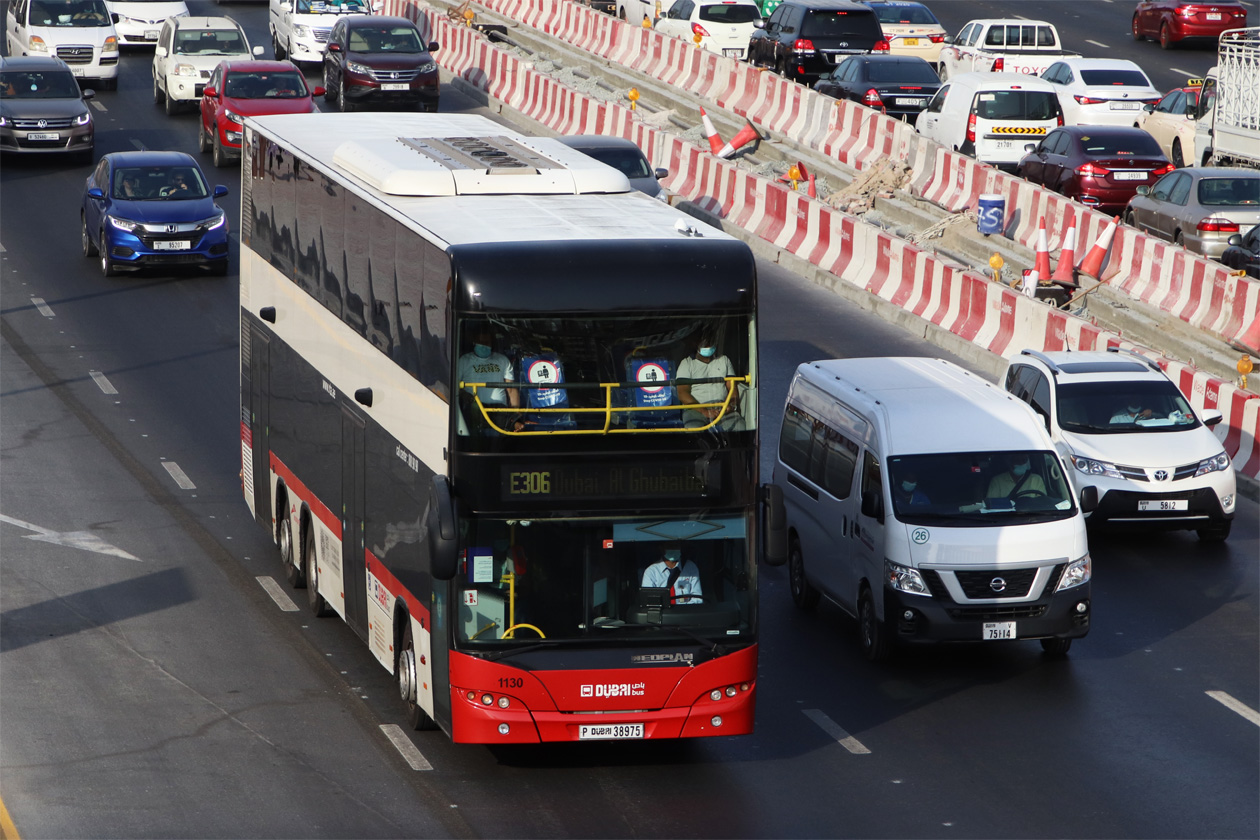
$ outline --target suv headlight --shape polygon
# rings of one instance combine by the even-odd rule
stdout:
[[[1115,465],[1075,455],[1071,455],[1071,460],[1076,469],[1086,475],[1101,476],[1116,478],[1124,478]]]
[[[173,75],[194,77],[198,76],[198,70],[193,64],[182,63],[176,65],[173,71]]]
[[[1092,576],[1092,565],[1090,556],[1087,552],[1084,556],[1070,563],[1064,571],[1055,592],[1059,592],[1079,586],[1089,582]]]
[[[139,224],[136,222],[109,215],[108,220],[113,227],[126,232],[133,232]]]
[[[360,75],[371,77],[371,69],[365,65],[360,64],[356,62],[347,62],[347,69],[351,72]]]
[[[85,125],[91,123],[91,117],[90,112],[86,112],[74,118],[73,123],[74,125],[79,126]]]
[[[438,68],[437,62],[430,61],[420,66],[418,70],[418,74],[427,74],[437,72]]]
[[[226,221],[226,213],[220,210],[217,214],[198,223],[202,227],[208,232],[220,228]]]
[[[295,24],[293,27],[293,35],[298,38],[308,38],[312,37],[311,29],[308,25]]]
[[[930,596],[930,592],[918,570],[897,564],[885,558],[885,580],[890,587],[896,590],[917,595]]]
[[[1218,471],[1224,471],[1231,468],[1231,462],[1229,456],[1223,451],[1214,457],[1201,461],[1195,473],[1195,477]]]
[[[242,116],[226,108],[223,113],[224,118],[231,122],[235,123],[239,125],[243,122]]]

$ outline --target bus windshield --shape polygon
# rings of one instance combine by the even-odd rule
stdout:
[[[458,647],[488,649],[559,641],[588,643],[668,640],[676,646],[681,638],[727,641],[752,632],[753,589],[747,522],[743,515],[646,519],[610,517],[533,519],[469,518],[461,521],[462,560],[456,577],[459,606],[455,626]]]
[[[1067,479],[1055,454],[1047,451],[1005,451],[999,452],[943,453],[894,457],[887,459],[893,508],[898,520],[907,524],[933,524],[944,527],[1000,526],[1067,518],[1074,515],[1075,507]]]

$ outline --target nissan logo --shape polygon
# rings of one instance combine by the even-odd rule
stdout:
[[[1000,577],[996,577],[990,581],[990,588],[995,592],[1003,592],[1006,588],[1007,585],[1005,580]]]
[[[1168,471],[1160,469],[1155,472],[1155,479],[1158,481],[1163,481],[1167,480],[1168,476]]]

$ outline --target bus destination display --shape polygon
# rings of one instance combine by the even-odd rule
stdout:
[[[716,495],[719,489],[719,465],[715,463],[700,465],[693,461],[681,463],[583,464],[550,465],[537,469],[524,469],[518,466],[504,466],[502,472],[502,492],[504,500],[583,500],[625,498],[702,498]]]

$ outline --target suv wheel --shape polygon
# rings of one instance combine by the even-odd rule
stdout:
[[[1222,542],[1226,540],[1231,532],[1232,524],[1232,520],[1224,521],[1213,523],[1207,527],[1198,529],[1197,534],[1200,540],[1204,542]]]
[[[153,78],[153,101],[155,105],[162,105],[165,98],[165,95],[160,86],[156,74]]]

